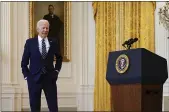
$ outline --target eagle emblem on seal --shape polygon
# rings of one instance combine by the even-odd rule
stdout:
[[[129,67],[129,59],[127,55],[123,54],[119,56],[116,60],[116,68],[117,72],[123,74],[121,73],[125,73],[128,69]]]

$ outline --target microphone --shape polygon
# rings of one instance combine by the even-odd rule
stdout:
[[[130,49],[131,45],[137,41],[138,41],[138,38],[133,38],[135,39],[131,38],[130,39],[126,41],[121,45],[126,48],[125,44],[126,46],[127,44],[127,48]]]
[[[123,43],[122,46],[126,48],[125,44],[126,45],[128,45],[132,42],[130,41],[133,41],[133,38],[132,38],[128,40]]]
[[[133,43],[137,42],[138,40],[138,38],[134,38]]]
[[[133,43],[134,39],[132,38],[127,41],[129,41],[127,45],[131,45]]]
[[[137,40],[138,42],[138,38],[137,38],[132,39],[134,38],[130,39],[129,43],[127,44],[130,45],[136,42]]]

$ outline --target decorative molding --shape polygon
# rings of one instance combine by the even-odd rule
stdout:
[[[81,6],[79,10],[83,12],[80,13],[84,15],[80,15],[83,17],[81,21],[82,23],[82,44],[82,73],[79,77],[80,80],[78,88],[77,101],[77,111],[93,111],[93,102],[94,96],[93,98],[94,92],[94,84],[95,66],[95,24],[93,14],[92,2],[82,2],[84,3],[78,5],[82,5]]]
[[[78,98],[77,103],[77,108],[78,106],[77,111],[93,111],[94,104],[93,103],[94,93],[93,89],[94,91],[94,86],[81,86],[80,89],[79,93],[77,95],[77,100]]]
[[[2,86],[2,91],[1,95],[2,101],[3,102],[2,105],[2,111],[21,111],[21,90],[19,86],[17,88],[17,85],[13,86],[8,84],[9,85]]]
[[[77,93],[72,93],[64,92],[60,93],[59,91],[58,95],[58,99],[59,107],[76,107],[76,99]],[[22,96],[22,109],[26,109],[29,108],[29,97],[28,93],[23,93]],[[47,105],[45,96],[43,92],[42,91],[41,102],[41,108],[48,108]]]
[[[2,94],[2,102],[3,100],[2,109],[4,111],[20,111],[24,109],[28,109],[29,107],[29,94],[27,93],[23,93],[21,94],[17,93],[15,89],[13,88],[6,88],[6,92],[5,90]],[[59,107],[76,107],[76,98],[77,94],[75,93],[58,93],[58,97]],[[41,108],[48,108],[47,106],[46,99],[44,93],[42,93],[41,102],[42,105]]]
[[[1,74],[3,75],[2,78],[2,83],[10,83],[11,81],[11,75],[10,70],[11,72],[11,66],[10,61],[11,63],[11,40],[10,42],[11,38],[11,29],[10,24],[11,26],[11,2],[2,2],[1,5],[2,8],[1,13],[2,16],[1,21],[1,28],[2,26],[1,33],[1,37],[2,37],[4,38],[0,38],[1,52],[1,67],[2,65]]]
[[[72,67],[71,69],[72,64],[69,62],[65,62],[67,63],[63,63],[62,68],[59,74],[59,78],[67,79],[71,79],[72,77]]]

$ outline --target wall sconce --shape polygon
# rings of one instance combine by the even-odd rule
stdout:
[[[160,20],[159,24],[163,24],[164,27],[168,30],[169,30],[169,2],[166,2],[164,6],[161,8],[160,8],[158,13],[159,15],[159,22]]]

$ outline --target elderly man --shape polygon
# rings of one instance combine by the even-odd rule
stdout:
[[[26,44],[25,42],[24,52],[22,57],[21,66],[24,77],[27,81],[28,85],[29,95],[30,102],[31,112],[40,112],[41,102],[41,96],[42,88],[45,94],[48,106],[50,112],[56,112],[58,111],[57,94],[57,90],[56,81],[58,77],[58,75],[62,65],[62,57],[60,53],[59,43],[57,40],[53,41],[47,37],[49,30],[49,24],[47,20],[39,20],[37,23],[37,27],[38,37],[34,38],[27,39]],[[57,60],[55,66],[53,65],[54,57],[55,56]],[[29,67],[28,69],[28,65],[29,63]]]

